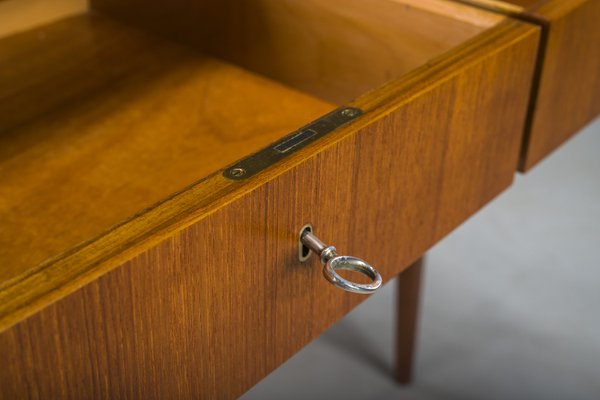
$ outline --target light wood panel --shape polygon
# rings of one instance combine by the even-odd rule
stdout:
[[[236,67],[98,17],[84,16],[69,19],[0,41],[0,260],[0,285],[71,249],[244,156],[261,148],[334,108],[331,104],[300,93]]]
[[[5,0],[0,2],[0,38],[22,31],[33,28],[41,24],[49,23],[65,17],[83,13],[88,9],[88,0]]]
[[[477,6],[482,6],[488,9],[506,12],[510,12],[518,14],[544,0],[507,0],[509,1],[501,0],[453,0],[458,2],[463,3],[471,4]]]
[[[499,0],[495,1],[481,0],[467,0],[467,2],[500,11],[539,24],[543,29],[543,37],[537,76],[530,109],[530,115],[525,128],[523,148],[519,167],[521,171],[529,170],[572,136],[600,113],[600,24],[600,0]]]
[[[219,2],[174,0],[166,3],[161,0],[95,0],[91,3],[95,9],[174,39],[181,41],[298,89],[336,103],[345,103],[380,85],[414,69],[435,57],[473,37],[502,20],[500,16],[471,7],[445,2],[421,2],[413,0],[371,0],[368,5],[362,0],[224,0]]]
[[[352,103],[366,111],[365,115],[245,182],[230,182],[218,174],[193,187],[111,233],[112,240],[90,245],[45,269],[46,286],[22,295],[27,285],[0,292],[3,324],[17,322],[5,313],[31,316],[0,334],[0,359],[9,360],[0,372],[0,388],[7,399],[25,393],[31,397],[53,397],[228,398],[237,397],[365,298],[337,290],[323,279],[317,259],[304,266],[297,262],[297,231],[305,222],[312,222],[319,237],[335,244],[340,251],[370,260],[388,280],[510,184],[517,158],[538,37],[538,29],[518,23],[507,22],[426,66]],[[112,270],[124,249],[139,252],[143,247],[147,250]],[[31,311],[43,300],[63,298],[32,316]],[[81,288],[65,297],[74,281]],[[19,296],[29,307],[8,300]],[[69,264],[88,267],[75,273]],[[66,285],[61,281],[70,272]]]

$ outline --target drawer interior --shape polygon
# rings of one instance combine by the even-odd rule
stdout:
[[[91,6],[79,0],[54,1],[55,9],[42,0],[4,0],[0,2],[0,26],[11,26],[10,31],[0,31],[0,150],[0,282],[8,281],[36,266],[89,241],[148,208],[302,126],[330,110],[415,69],[498,23],[503,18],[458,4],[434,0],[233,1],[210,2],[94,0]]]

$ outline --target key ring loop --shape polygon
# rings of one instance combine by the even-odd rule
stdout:
[[[328,281],[334,285],[346,291],[361,294],[370,294],[376,291],[382,285],[382,278],[377,270],[363,260],[352,256],[335,256],[327,261],[323,268],[323,274]],[[347,270],[359,272],[370,278],[373,282],[366,284],[361,284],[350,281],[342,277],[336,272],[338,270]]]
[[[312,229],[302,229],[300,236],[300,242],[305,246],[319,255],[323,268],[323,274],[326,279],[335,286],[349,292],[361,294],[371,294],[377,290],[382,284],[382,277],[376,269],[362,259],[350,256],[338,256],[335,247],[326,245],[312,233]],[[337,273],[338,270],[347,270],[359,272],[371,279],[371,283],[363,284],[350,281],[344,278]]]

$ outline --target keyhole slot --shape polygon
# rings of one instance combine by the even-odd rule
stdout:
[[[312,250],[303,244],[301,240],[303,235],[307,232],[308,232],[312,233],[313,229],[312,225],[310,224],[305,224],[301,229],[299,233],[298,241],[299,249],[299,261],[302,262],[306,262],[310,257],[312,253]]]

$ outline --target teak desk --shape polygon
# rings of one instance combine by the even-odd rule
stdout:
[[[0,0],[0,361],[0,397],[5,398],[236,398],[366,298],[337,288],[323,277],[318,256],[302,261],[301,228],[310,223],[314,234],[343,253],[358,256],[376,267],[385,281],[402,272],[399,305],[399,380],[409,380],[420,271],[418,260],[428,249],[510,185],[518,166],[525,171],[600,112],[600,1],[551,0],[530,1],[362,0],[91,0]]]

